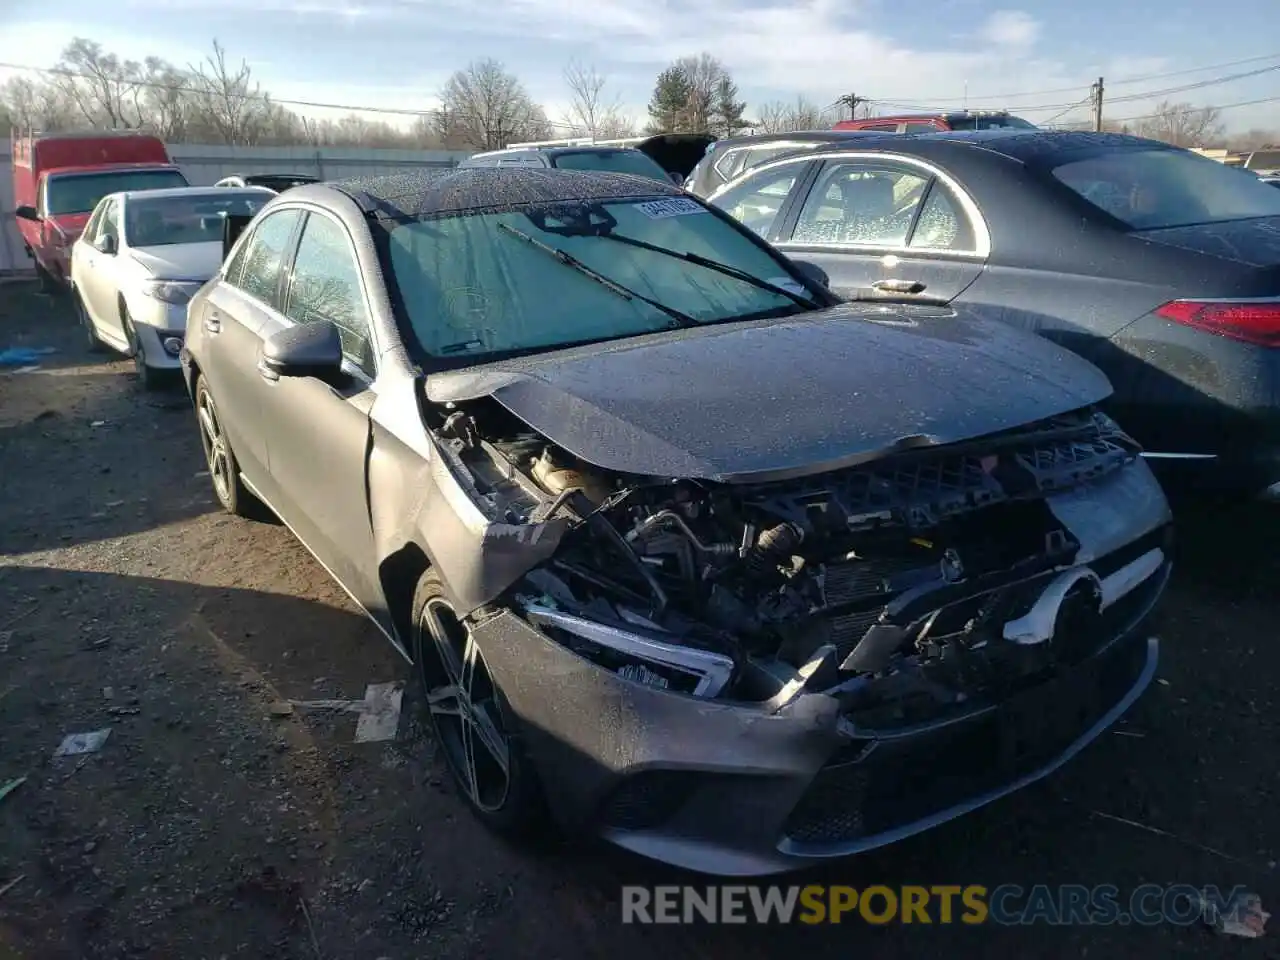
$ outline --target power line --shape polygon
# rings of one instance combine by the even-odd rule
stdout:
[[[1075,109],[1088,103],[1095,97],[1093,91],[1087,96],[1046,120],[1041,121],[1041,125],[1048,126]]]
[[[1258,56],[1231,61],[1159,73],[1127,77],[1108,81],[1109,86],[1125,85],[1172,78],[1270,60],[1280,59],[1280,52],[1267,55]],[[969,100],[983,101],[1016,99],[1022,97],[1074,92],[1088,85],[1081,83],[1071,86],[1009,93],[969,96]],[[917,97],[912,99],[917,101],[941,103],[953,102],[953,97]],[[885,98],[880,102],[891,103],[901,102],[894,98]],[[1035,108],[1020,107],[1021,110],[1030,110]]]
[[[1205,88],[1280,70],[1280,63],[1271,66],[1249,71],[1217,77],[1193,83],[1108,98],[1108,104],[1139,101],[1158,98]],[[1075,102],[1017,106],[1018,113],[1028,113],[1053,110],[1068,111],[1077,105]],[[879,105],[902,109],[918,110],[930,113],[932,108],[886,100],[876,99],[871,101]],[[1109,86],[1122,81],[1107,81]]]
[[[1165,116],[1170,112],[1179,114],[1188,113],[1206,109],[1223,110],[1275,102],[1280,102],[1280,96],[1273,96],[1264,98],[1225,104],[1209,108],[1201,107],[1190,107],[1164,113],[1152,114],[1107,120],[1111,123],[1128,123],[1141,120],[1156,119]]]
[[[340,104],[279,98],[263,93],[234,94],[233,99],[246,100],[260,100],[286,106],[344,111],[348,113],[367,113],[425,118],[435,118],[444,111],[464,119],[480,119],[474,116],[440,108],[422,110]],[[0,61],[0,68],[31,72],[41,75],[53,75],[85,80],[100,79],[90,74],[61,68],[45,68]],[[175,93],[203,94],[208,92],[199,88],[180,84],[169,84],[139,79],[119,80],[121,86],[162,90]],[[578,125],[546,119],[544,123],[548,126],[574,130],[579,129]]]

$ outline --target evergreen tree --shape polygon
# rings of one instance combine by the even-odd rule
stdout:
[[[651,133],[668,133],[681,131],[692,91],[692,84],[685,71],[677,64],[664,69],[658,76],[648,110],[650,118],[649,129]]]
[[[711,131],[721,137],[732,137],[750,125],[744,120],[745,102],[738,99],[738,88],[728,73],[722,73],[715,87],[713,104],[711,110]]]

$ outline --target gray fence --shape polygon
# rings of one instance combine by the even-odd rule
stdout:
[[[388,150],[350,148],[272,147],[230,147],[218,145],[179,144],[170,147],[171,154],[193,185],[210,185],[223,177],[238,173],[305,173],[329,180],[360,176],[388,174],[406,170],[455,165],[469,153],[451,151]],[[32,270],[31,261],[25,254],[14,216],[14,203],[10,156],[7,143],[0,143],[0,275]]]

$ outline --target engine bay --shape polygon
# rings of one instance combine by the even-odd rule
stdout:
[[[752,485],[611,475],[573,457],[487,398],[449,409],[436,434],[468,472],[483,512],[494,521],[519,526],[568,515],[571,527],[550,560],[530,570],[503,600],[551,638],[634,681],[699,696],[751,701],[777,700],[801,689],[831,692],[864,717],[887,708],[893,722],[909,721],[916,700],[928,711],[1002,689],[1043,672],[1064,656],[1062,644],[1010,641],[1001,628],[1030,612],[1054,575],[1073,566],[1080,545],[1051,509],[1046,498],[1124,468],[1138,458],[1138,446],[1106,416],[1089,408],[966,443],[902,453],[857,466],[800,478]],[[1068,631],[1071,616],[1089,617],[1103,604],[1101,581],[1094,577],[1071,582],[1056,613]]]

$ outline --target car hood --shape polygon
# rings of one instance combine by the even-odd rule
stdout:
[[[80,236],[92,215],[92,211],[84,213],[49,215],[48,219],[58,231],[71,240],[75,240]]]
[[[489,396],[554,443],[596,467],[633,474],[733,482],[753,482],[805,475],[882,457],[897,451],[972,439],[1095,403],[1110,395],[1111,385],[1097,368],[1047,341],[1003,324],[946,308],[886,307],[853,303],[793,318],[679,330],[436,374],[426,380],[427,399],[444,404]]]
[[[174,244],[132,248],[130,252],[134,260],[141,264],[155,277],[163,279],[205,281],[217,271],[222,261],[223,246],[222,240],[209,242]]]
[[[1145,240],[1197,253],[1207,254],[1244,265],[1258,267],[1280,265],[1280,216],[1276,216],[1144,231],[1135,234]]]

